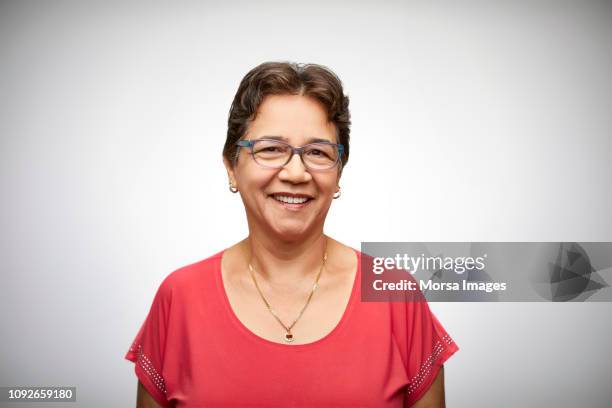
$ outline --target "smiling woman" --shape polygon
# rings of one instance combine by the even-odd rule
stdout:
[[[444,407],[443,363],[459,349],[424,302],[360,302],[361,258],[368,256],[325,235],[324,224],[333,200],[340,197],[340,178],[348,160],[350,126],[349,101],[337,76],[322,65],[269,62],[255,67],[242,80],[230,110],[223,159],[232,193],[240,193],[250,234],[241,241],[205,259],[175,270],[160,284],[149,313],[126,356],[134,365],[139,382],[137,406],[190,407],[224,406],[293,407],[353,406],[366,407]]]

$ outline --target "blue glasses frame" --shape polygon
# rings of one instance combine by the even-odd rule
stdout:
[[[340,163],[341,166],[344,150],[344,145],[324,141],[311,143],[300,147],[295,147],[281,140],[261,138],[263,139],[249,140],[239,140],[236,144],[238,148],[242,147],[250,149],[250,153],[255,163],[262,167],[278,169],[287,165],[292,159],[295,154],[298,154],[303,164],[307,169],[317,171],[323,171],[332,169]],[[252,148],[260,141],[273,141],[285,145],[291,149],[292,153],[284,164],[280,166],[267,166],[260,163],[255,159],[254,149]],[[337,147],[338,155],[334,164],[327,168],[311,168],[304,160],[303,153],[305,149],[312,145],[317,145],[320,144],[324,144]],[[238,159],[238,154],[236,154],[234,162]]]

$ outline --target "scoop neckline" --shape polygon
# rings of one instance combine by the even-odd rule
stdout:
[[[358,281],[360,277],[361,271],[359,252],[355,249],[351,248],[355,254],[357,261],[357,267],[348,301],[341,318],[331,331],[319,339],[308,343],[298,344],[293,345],[276,342],[263,338],[252,331],[238,318],[231,305],[223,283],[222,270],[222,261],[223,255],[227,248],[219,253],[215,275],[216,285],[221,295],[223,307],[228,315],[234,326],[241,332],[245,334],[250,339],[260,344],[266,345],[282,349],[292,350],[301,350],[318,346],[330,341],[335,335],[336,337],[346,324],[350,316],[355,304],[357,295]]]

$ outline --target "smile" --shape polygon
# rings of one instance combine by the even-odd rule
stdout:
[[[295,204],[301,204],[306,202],[310,200],[309,198],[305,197],[293,197],[281,195],[273,195],[272,197],[276,200],[284,203]]]
[[[294,197],[283,195],[275,195],[270,196],[273,200],[286,209],[293,210],[297,210],[307,206],[312,199],[313,198],[307,197]]]

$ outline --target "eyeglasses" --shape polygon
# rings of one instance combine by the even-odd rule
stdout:
[[[240,140],[235,144],[239,147],[250,148],[251,154],[257,164],[263,167],[280,169],[289,163],[294,154],[299,154],[302,161],[306,168],[310,170],[327,170],[333,168],[339,163],[344,151],[344,145],[327,142],[317,142],[308,144],[301,147],[294,147],[282,141],[262,138],[254,140]]]

